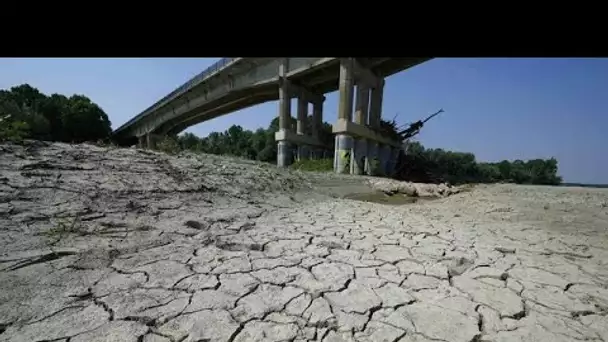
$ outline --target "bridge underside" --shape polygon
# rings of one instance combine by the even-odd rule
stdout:
[[[164,134],[175,135],[192,126],[238,110],[259,104],[280,99],[276,83],[273,83],[251,88],[239,90],[230,93],[221,101],[228,104],[217,107],[212,105],[201,107],[176,119],[168,121],[156,130],[160,134]],[[335,76],[339,74],[340,66],[340,61],[336,60],[335,62],[328,65],[323,69],[304,72],[289,78],[290,81],[301,86],[314,94],[323,94],[338,90],[339,86],[339,78]],[[374,67],[370,68],[373,73],[377,75],[391,75],[402,70],[409,68],[422,62],[421,59],[416,59],[408,58],[404,63],[404,59],[388,59]]]
[[[379,132],[381,118],[384,82],[384,75],[389,75],[423,62],[419,59],[395,60],[380,61],[377,65],[354,58],[342,58],[335,64],[330,72],[340,77],[321,79],[306,88],[313,93],[320,94],[339,89],[338,118],[332,129],[335,135],[333,152],[334,156],[334,171],[340,173],[379,175],[389,175],[393,172],[398,155],[401,150],[401,142],[390,140]],[[311,158],[319,156],[317,134],[318,126],[322,121],[322,104],[313,101],[313,119],[312,134],[305,131],[306,108],[309,100],[300,92],[298,96],[297,120],[298,124],[296,133],[288,124],[291,113],[292,84],[309,85],[306,80],[299,82],[290,78],[279,83],[279,131],[275,136],[278,146],[278,165],[284,167],[292,163],[294,159]],[[279,78],[286,78],[280,71]],[[296,93],[299,87],[295,86]]]
[[[278,69],[278,78],[252,86],[230,91],[179,115],[159,123],[144,136],[136,137],[124,132],[115,136],[116,141],[123,145],[146,144],[151,148],[155,136],[164,135],[176,135],[190,126],[254,105],[279,99],[279,115],[280,129],[275,136],[278,146],[278,166],[287,166],[299,158],[314,158],[334,150],[334,168],[338,173],[369,174],[390,174],[400,150],[400,142],[389,140],[378,132],[382,107],[382,97],[385,77],[427,61],[430,58],[334,58],[320,67],[301,71],[292,75],[286,72],[289,68],[289,59],[282,59]],[[317,136],[323,120],[322,113],[324,93],[340,90],[338,120],[333,126],[333,131],[336,135],[334,147],[322,145]],[[298,98],[296,130],[289,126],[291,111],[291,101],[293,97]],[[313,126],[311,132],[307,132],[305,122],[308,115],[308,107],[311,102],[313,107]],[[356,103],[353,107],[353,101],[356,97]]]

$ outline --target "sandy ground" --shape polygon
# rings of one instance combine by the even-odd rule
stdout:
[[[127,341],[139,342],[266,341],[608,341],[608,190],[501,185],[485,186],[436,200],[398,206],[378,204],[330,197],[341,191],[364,191],[369,183],[384,189],[390,182],[370,178],[294,173],[253,162],[213,156],[172,157],[141,150],[31,143],[24,146],[0,145],[0,341],[60,341],[64,342]]]

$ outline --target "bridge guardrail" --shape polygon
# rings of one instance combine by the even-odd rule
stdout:
[[[222,68],[234,60],[241,57],[226,57],[222,58],[210,66],[200,73],[195,76],[185,83],[162,98],[154,104],[143,111],[132,120],[137,119],[140,115],[157,109],[164,105],[169,100],[182,94],[186,92],[203,81],[206,77]],[[125,126],[131,122],[128,122],[122,126]]]
[[[230,62],[236,58],[233,57],[227,57],[221,59],[213,64],[202,72],[197,75],[159,101],[159,103],[173,96],[179,95],[184,92],[190,89],[201,81],[207,76],[212,73],[220,69],[226,65]]]

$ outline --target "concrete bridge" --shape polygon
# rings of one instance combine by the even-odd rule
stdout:
[[[279,99],[279,130],[275,136],[278,146],[277,164],[281,167],[289,166],[295,158],[318,158],[326,148],[319,140],[319,130],[323,121],[323,110],[324,94],[339,89],[339,104],[337,121],[332,125],[335,136],[334,157],[334,170],[340,173],[363,174],[386,174],[392,171],[402,142],[392,140],[380,134],[378,130],[381,118],[384,78],[424,62],[431,58],[390,58],[386,57],[356,58],[315,57],[305,58],[252,58],[235,57],[222,59],[123,125],[113,132],[114,140],[123,145],[137,145],[153,148],[159,137],[165,135],[176,135],[191,126],[250,106]],[[296,128],[290,126],[291,98],[298,98]],[[309,111],[309,104],[312,104],[312,126],[309,133],[306,129],[306,121]]]

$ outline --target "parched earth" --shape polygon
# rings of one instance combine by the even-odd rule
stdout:
[[[363,191],[366,186],[387,187],[388,181],[369,178],[290,172],[259,163],[208,155],[172,157],[150,151],[29,142],[24,145],[0,145],[0,341],[60,341],[64,342],[127,341],[139,342],[268,341],[552,341],[608,341],[608,191],[593,189],[510,186],[479,186],[472,190],[431,201],[395,206],[336,198],[336,188]]]

